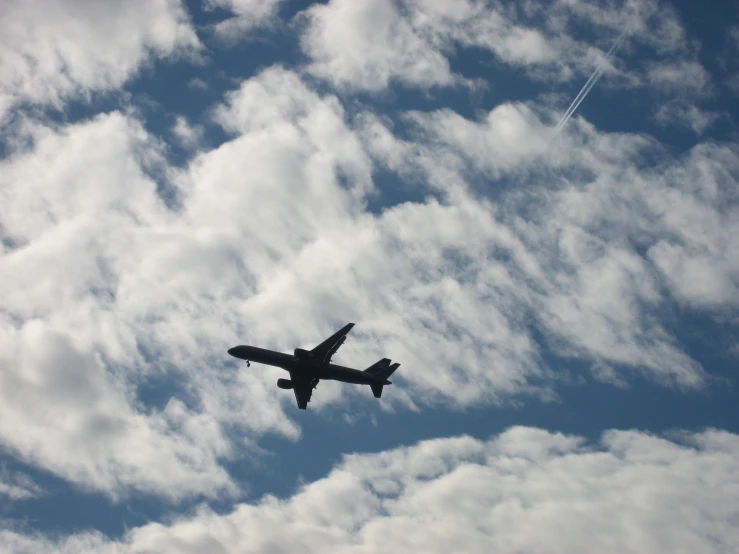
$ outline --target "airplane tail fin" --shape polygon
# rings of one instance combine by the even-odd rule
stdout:
[[[382,369],[378,372],[374,374],[376,378],[377,377],[381,379],[386,380],[393,374],[398,367],[399,367],[400,363],[394,363],[388,367]]]
[[[383,364],[373,375],[380,380],[384,381],[386,382],[372,383],[370,384],[373,394],[376,398],[380,398],[383,390],[384,384],[391,384],[387,379],[399,367],[400,363],[395,363],[388,365],[390,360],[387,360],[387,364]],[[372,366],[371,370],[376,366]]]

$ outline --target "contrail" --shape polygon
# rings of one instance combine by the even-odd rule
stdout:
[[[559,121],[549,142],[551,143],[556,137],[572,115],[583,100],[596,83],[602,74],[604,66],[611,58],[624,39],[625,32],[622,32],[604,58],[594,71],[590,77]]]

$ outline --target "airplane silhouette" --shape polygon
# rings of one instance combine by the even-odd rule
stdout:
[[[331,363],[332,357],[345,340],[354,323],[350,323],[310,351],[296,348],[292,355],[252,346],[242,345],[229,349],[228,354],[246,361],[249,367],[251,361],[282,368],[290,372],[290,379],[278,379],[277,386],[283,389],[293,389],[299,409],[306,409],[313,390],[321,379],[357,384],[366,384],[370,386],[375,397],[381,398],[384,385],[392,384],[387,378],[400,366],[385,357],[363,371],[346,367]]]

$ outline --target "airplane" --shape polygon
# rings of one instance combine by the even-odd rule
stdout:
[[[349,383],[370,385],[373,395],[377,398],[381,397],[384,386],[392,383],[387,379],[400,365],[385,357],[363,371],[342,366],[331,363],[331,359],[343,342],[355,323],[350,323],[310,351],[299,348],[295,349],[292,355],[252,346],[242,345],[231,348],[227,352],[232,356],[245,360],[248,367],[252,361],[285,369],[290,373],[290,379],[277,379],[277,386],[282,389],[293,389],[299,410],[305,410],[320,379],[333,380]]]

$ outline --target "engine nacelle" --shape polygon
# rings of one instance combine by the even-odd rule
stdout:
[[[287,379],[282,379],[282,378],[277,380],[277,386],[282,389],[286,389],[286,390],[294,388],[294,384],[291,380]]]
[[[312,354],[308,351],[300,348],[296,348],[294,351],[294,356],[299,359],[308,359],[312,358]]]

